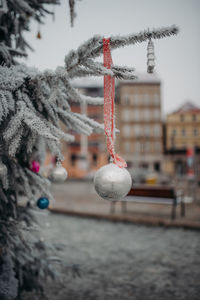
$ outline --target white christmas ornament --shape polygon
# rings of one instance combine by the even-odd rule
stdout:
[[[57,164],[55,168],[53,170],[51,174],[51,178],[53,182],[64,182],[66,179],[68,175],[68,174],[65,168],[59,163],[60,164]]]
[[[126,168],[121,168],[116,165],[117,164],[111,163],[100,168],[96,173],[94,177],[94,183],[95,189],[99,196],[107,200],[115,201],[125,197],[131,188],[132,184],[132,180],[130,175]]]

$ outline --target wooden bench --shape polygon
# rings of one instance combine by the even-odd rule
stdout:
[[[174,219],[176,218],[176,208],[179,203],[180,205],[180,213],[181,217],[185,217],[185,206],[183,198],[183,195],[180,190],[179,193],[176,193],[174,188],[170,187],[163,187],[159,186],[155,187],[139,186],[141,187],[132,187],[129,193],[128,194],[124,199],[120,200],[121,204],[121,208],[123,213],[127,213],[127,202],[147,203],[152,204],[172,204],[171,218]],[[115,205],[117,201],[112,201],[111,203],[110,212],[113,213],[115,212]]]

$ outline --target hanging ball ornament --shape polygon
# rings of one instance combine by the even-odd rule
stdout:
[[[53,182],[58,182],[56,183],[60,182],[60,183],[65,181],[67,178],[68,174],[65,168],[63,167],[62,167],[61,163],[57,163],[56,167],[53,170],[51,174],[51,178]]]
[[[119,156],[115,151],[114,143],[115,137],[114,107],[115,101],[114,102],[115,94],[115,81],[113,77],[109,76],[105,76],[104,79],[104,128],[105,134],[107,138],[107,148],[110,155],[114,163],[107,164],[99,169],[96,173],[94,177],[94,185],[95,189],[99,196],[107,200],[116,201],[126,196],[130,189],[132,184],[132,180],[130,174],[125,168],[127,165],[124,159]],[[110,44],[110,39],[103,38],[103,45],[104,65],[107,69],[111,69],[112,63],[111,51]]]
[[[40,166],[39,162],[35,161],[32,161],[31,166],[31,168],[30,168],[32,172],[37,173],[39,173],[40,167]]]
[[[128,172],[126,168],[121,168],[116,165],[117,164],[111,163],[100,168],[96,173],[94,177],[94,183],[95,189],[99,196],[103,198],[104,199],[114,201],[119,200],[127,195],[127,194],[131,188],[132,184],[132,179],[129,172]]]
[[[48,198],[44,197],[40,197],[42,198],[39,198],[37,202],[37,206],[41,209],[45,209],[48,208],[49,204],[49,202]]]

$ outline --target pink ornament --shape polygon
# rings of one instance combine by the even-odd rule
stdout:
[[[32,161],[30,170],[35,173],[38,173],[40,169],[40,164],[36,161]]]

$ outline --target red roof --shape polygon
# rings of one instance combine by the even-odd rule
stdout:
[[[181,107],[172,113],[185,113],[189,112],[194,113],[200,113],[200,107],[197,106],[191,102],[187,101],[189,102],[185,102],[182,106],[181,104]]]

